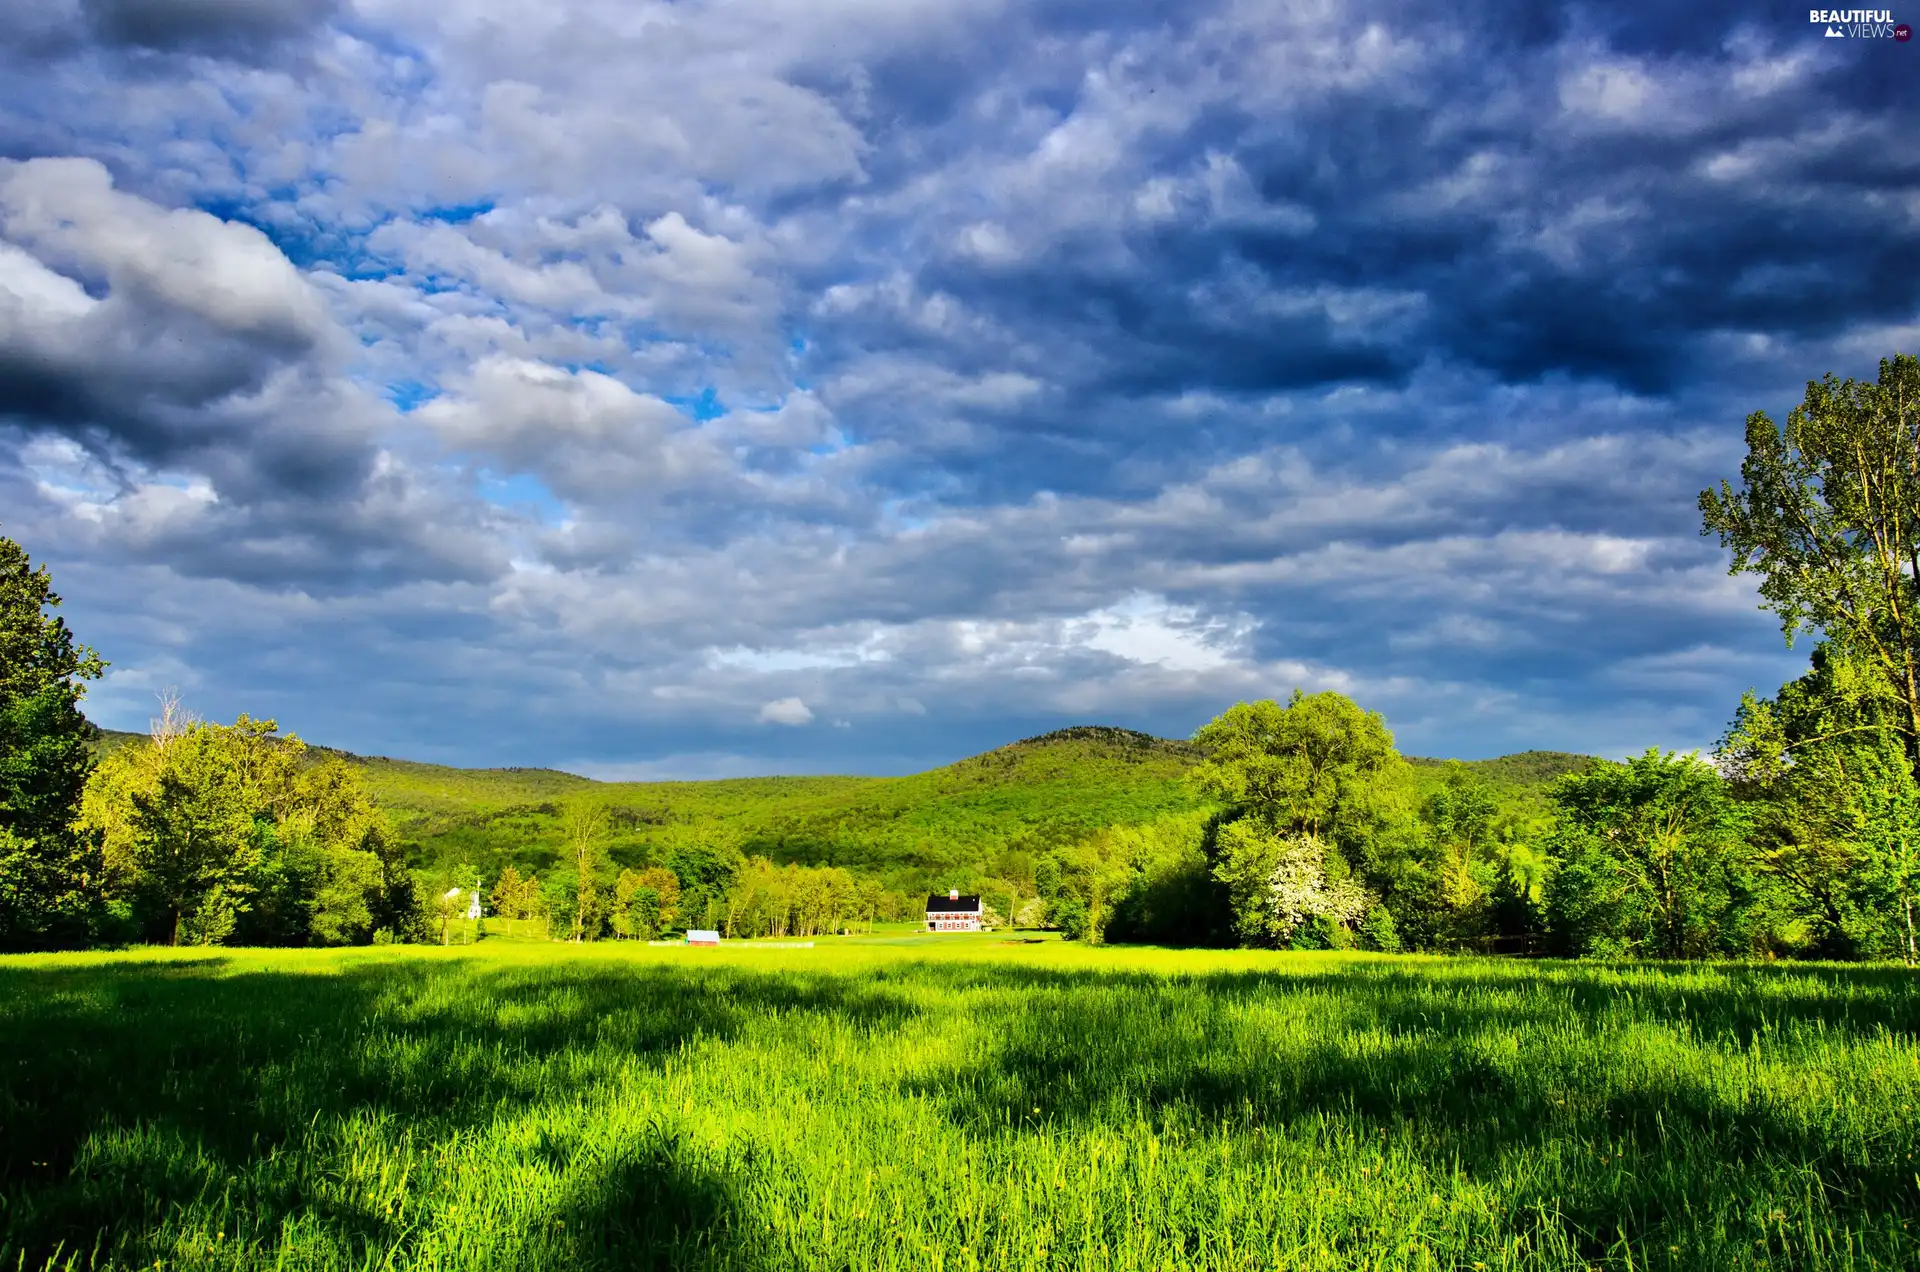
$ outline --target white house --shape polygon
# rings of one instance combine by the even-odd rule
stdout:
[[[927,899],[926,916],[927,931],[982,931],[982,901],[978,895],[963,896],[955,888],[945,896],[933,895]]]

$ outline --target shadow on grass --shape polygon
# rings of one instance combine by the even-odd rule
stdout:
[[[691,1042],[734,1038],[751,1023],[829,1017],[866,1031],[898,1027],[919,1012],[906,995],[847,976],[592,963],[502,969],[474,960],[369,960],[333,972],[229,971],[227,960],[211,958],[85,967],[0,967],[0,1033],[11,1040],[0,1071],[0,1263],[39,1266],[57,1247],[90,1249],[106,1235],[146,1229],[158,1214],[244,1180],[247,1165],[299,1144],[317,1120],[361,1113],[395,1120],[420,1139],[438,1139],[552,1097],[575,1098],[583,1085],[636,1059],[655,1064]],[[547,1243],[619,1266],[684,1266],[654,1260],[652,1241],[690,1257],[738,1225],[719,1222],[723,1196],[717,1180],[679,1167],[674,1144],[664,1142],[574,1187],[575,1222],[555,1230]],[[335,1242],[375,1253],[404,1239],[396,1219],[332,1202],[317,1189],[292,1186],[245,1197],[247,1208],[268,1226],[296,1216],[322,1224]],[[109,1131],[112,1149],[88,1171],[74,1171],[80,1146]],[[744,1266],[736,1249],[726,1266]]]
[[[1840,1216],[1920,1219],[1920,1196],[1912,1186],[1920,1144],[1911,1110],[1887,1123],[1822,1124],[1815,1101],[1792,1094],[1761,1099],[1721,1081],[1742,1068],[1755,1041],[1801,1045],[1793,1062],[1812,1072],[1844,1046],[1913,1037],[1920,1020],[1915,978],[1901,969],[1678,968],[1663,982],[1658,968],[1598,969],[1481,964],[1327,963],[1294,971],[1233,972],[1182,978],[1087,976],[1050,968],[1042,1000],[986,996],[981,1035],[998,1041],[970,1063],[905,1085],[940,1106],[958,1130],[985,1136],[1144,1119],[1161,1127],[1246,1132],[1245,1145],[1265,1144],[1264,1130],[1351,1133],[1354,1143],[1383,1142],[1412,1152],[1441,1177],[1453,1170],[1491,1182],[1514,1178],[1516,1162],[1571,1152],[1555,1203],[1582,1254],[1599,1261],[1609,1249],[1597,1235],[1694,1224],[1705,1188],[1736,1208],[1793,1176]],[[1002,988],[1026,978],[987,968],[928,968],[953,987]],[[1279,1019],[1288,1036],[1277,1042],[1261,1030]]]

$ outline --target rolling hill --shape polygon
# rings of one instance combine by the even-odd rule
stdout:
[[[510,862],[524,871],[546,872],[560,854],[562,803],[586,797],[606,807],[613,830],[609,854],[622,865],[638,865],[684,839],[721,839],[778,861],[846,866],[910,891],[984,866],[1005,850],[1037,851],[1103,826],[1144,821],[1199,805],[1183,778],[1198,755],[1190,743],[1105,726],[1078,726],[1023,740],[930,771],[903,777],[774,777],[675,782],[601,782],[556,770],[533,768],[465,769],[316,748],[355,764],[394,823],[416,865],[430,870],[465,863],[489,873]],[[1585,767],[1590,757],[1539,751],[1464,763],[1493,785],[1503,802],[1544,813],[1544,789],[1553,777]],[[1416,780],[1423,788],[1441,783],[1449,761],[1411,758]],[[142,742],[141,735],[102,731],[101,750]]]

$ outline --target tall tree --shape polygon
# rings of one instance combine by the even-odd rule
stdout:
[[[1778,614],[1789,643],[1801,632],[1821,633],[1884,680],[1899,709],[1895,719],[1911,771],[1920,776],[1920,358],[1899,354],[1882,362],[1875,383],[1827,378],[1808,384],[1804,400],[1781,429],[1762,411],[1748,416],[1741,488],[1726,483],[1699,496],[1704,532],[1716,534],[1733,555],[1731,572],[1759,574],[1764,605]]]
[[[579,942],[599,935],[600,907],[598,875],[603,855],[603,845],[608,825],[608,815],[604,806],[584,799],[568,804],[563,815],[563,840],[577,877],[572,941]]]
[[[421,935],[422,914],[416,888],[382,815],[352,769],[337,758],[314,762],[299,738],[278,736],[276,722],[241,716],[232,727],[195,722],[170,709],[156,722],[149,743],[118,749],[93,771],[83,796],[78,825],[102,846],[109,894],[130,907],[132,920],[151,938],[176,942],[285,945],[365,943],[380,930],[400,939]]]
[[[1324,839],[1338,839],[1365,815],[1366,797],[1376,777],[1399,761],[1393,740],[1380,713],[1365,711],[1343,695],[1332,691],[1308,695],[1296,688],[1285,707],[1271,700],[1237,704],[1196,732],[1194,739],[1207,756],[1191,773],[1200,792],[1237,810],[1258,814],[1280,829]]]
[[[100,856],[94,843],[74,833],[73,820],[91,763],[92,728],[80,712],[85,680],[97,678],[106,666],[94,651],[76,644],[64,621],[53,613],[61,603],[45,566],[36,569],[24,549],[12,539],[0,537],[0,949],[84,943],[100,888]]]
[[[1920,787],[1908,766],[1897,721],[1899,707],[1883,677],[1848,660],[1839,646],[1825,641],[1814,650],[1811,670],[1767,700],[1748,692],[1719,750],[1733,790],[1753,808],[1753,838],[1760,866],[1786,888],[1798,926],[1812,929],[1804,951],[1833,958],[1897,954],[1912,963],[1920,956],[1914,912],[1920,901]],[[1796,945],[1783,931],[1778,944]]]

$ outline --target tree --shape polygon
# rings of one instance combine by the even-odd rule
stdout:
[[[616,883],[614,917],[616,931],[623,936],[640,939],[653,939],[676,919],[680,892],[678,880],[671,872],[659,867],[649,867],[639,871],[623,870]]]
[[[1288,943],[1308,928],[1327,944],[1342,944],[1372,898],[1353,877],[1352,858],[1364,853],[1379,825],[1393,777],[1404,768],[1382,717],[1331,691],[1308,696],[1296,688],[1285,708],[1270,700],[1237,704],[1194,734],[1206,757],[1192,772],[1192,779],[1201,792],[1227,806],[1206,838],[1213,876],[1229,893],[1235,933],[1248,944]]]
[[[718,916],[724,913],[735,882],[748,862],[729,832],[706,830],[701,833],[684,835],[671,843],[665,854],[663,863],[678,879],[682,889],[681,916],[685,926],[714,927]]]
[[[576,876],[576,890],[572,940],[577,942],[598,937],[601,917],[601,901],[597,876],[604,857],[603,845],[608,825],[608,815],[604,806],[585,800],[577,800],[566,806],[562,825],[563,841]]]
[[[1255,813],[1276,827],[1318,838],[1338,840],[1366,813],[1367,794],[1379,775],[1399,762],[1393,739],[1379,713],[1364,711],[1343,695],[1331,691],[1308,695],[1296,688],[1285,708],[1271,700],[1237,704],[1196,732],[1194,740],[1207,756],[1192,772],[1192,780],[1203,794],[1237,810]]]
[[[532,876],[522,877],[513,865],[508,864],[503,869],[489,897],[489,905],[495,914],[507,921],[509,936],[513,935],[513,922],[534,917],[540,912],[541,888],[538,879]]]
[[[1714,533],[1732,553],[1731,573],[1758,573],[1764,606],[1779,615],[1789,644],[1801,632],[1823,633],[1845,656],[1882,679],[1897,709],[1895,716],[1910,770],[1920,777],[1920,358],[1901,354],[1882,362],[1874,384],[1828,377],[1810,384],[1782,430],[1762,411],[1748,416],[1741,489],[1726,482],[1699,495],[1704,533]]]
[[[14,540],[0,536],[0,949],[77,945],[87,941],[100,895],[102,868],[97,845],[74,832],[73,821],[91,765],[92,728],[80,711],[86,680],[100,677],[106,664],[91,650],[77,644],[56,611],[61,603],[45,566],[35,569],[25,550]]]
[[[1219,827],[1214,876],[1229,889],[1236,933],[1244,944],[1285,947],[1312,930],[1323,934],[1313,945],[1343,944],[1340,936],[1368,911],[1371,898],[1352,878],[1350,868],[1339,852],[1310,834],[1278,830],[1263,818],[1245,817]]]
[[[1900,956],[1912,963],[1920,953],[1915,931],[1916,891],[1920,884],[1920,788],[1907,764],[1898,718],[1900,706],[1878,673],[1853,661],[1835,644],[1823,641],[1813,652],[1811,670],[1767,700],[1746,693],[1720,750],[1734,792],[1750,805],[1758,866],[1784,887],[1790,903],[1775,930],[1760,933],[1764,949],[1795,947],[1827,957]],[[1789,929],[1795,921],[1811,930],[1804,941]]]
[[[467,904],[465,891],[456,885],[445,889],[436,889],[434,907],[439,923],[440,942],[444,947],[450,944],[450,926],[453,920],[459,918],[466,912]]]
[[[101,846],[107,894],[146,935],[175,943],[330,944],[366,943],[382,930],[395,940],[419,937],[423,921],[417,890],[379,810],[351,768],[334,757],[313,764],[299,738],[278,736],[276,722],[241,716],[232,727],[186,721],[170,707],[156,723],[147,745],[122,747],[94,770],[83,793],[78,825]]]
[[[1563,861],[1548,885],[1547,909],[1558,943],[1564,953],[1633,953],[1675,958],[1730,951],[1727,925],[1737,889],[1732,853],[1740,842],[1741,818],[1719,774],[1696,755],[1670,755],[1653,749],[1622,764],[1602,764],[1556,781],[1551,794],[1560,814],[1557,843]]]

